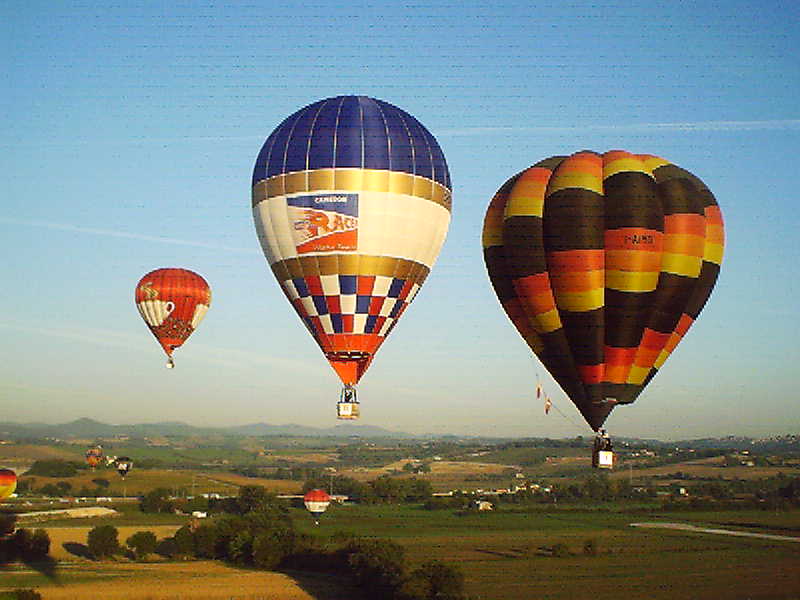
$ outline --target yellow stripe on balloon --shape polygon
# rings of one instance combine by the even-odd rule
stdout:
[[[597,309],[603,306],[604,302],[604,287],[583,292],[561,292],[555,294],[556,299],[556,303],[559,309],[575,312],[584,312]]]
[[[506,199],[497,194],[491,202],[486,214],[482,234],[482,244],[483,248],[487,248],[503,246],[503,208]]]
[[[603,178],[604,180],[618,173],[625,172],[636,172],[643,173],[653,178],[652,171],[647,169],[645,163],[634,155],[627,156],[613,160],[603,165]]]
[[[638,155],[642,160],[645,167],[651,174],[659,167],[672,164],[670,162],[660,157],[651,155]]]
[[[700,257],[669,253],[665,252],[662,256],[662,271],[681,276],[696,278],[699,276],[702,265],[702,258]]]
[[[557,308],[531,317],[531,323],[536,331],[541,334],[551,332],[561,328],[562,324]]]
[[[605,287],[611,289],[624,292],[649,292],[655,290],[657,286],[660,273],[651,271],[633,271],[607,270],[605,273]]]
[[[724,246],[721,244],[706,242],[704,249],[704,260],[719,265],[722,263],[724,251]]]
[[[548,186],[548,195],[552,194],[560,190],[572,188],[586,189],[601,194],[603,193],[602,180],[601,178],[591,173],[571,171],[572,172],[561,173],[557,170],[554,176],[552,177]]]
[[[543,209],[548,177],[545,177],[545,169],[537,169],[534,177],[530,176],[531,170],[522,173],[513,186],[505,209],[504,218],[510,218],[516,216],[543,216]]]
[[[633,365],[628,375],[627,382],[628,384],[642,385],[650,371],[650,367],[642,367]]]

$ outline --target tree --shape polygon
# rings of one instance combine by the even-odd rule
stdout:
[[[14,533],[12,537],[12,543],[15,549],[17,558],[22,558],[23,560],[27,560],[31,553],[32,539],[32,534],[30,530],[23,528],[19,528]]]
[[[2,513],[0,516],[0,538],[4,537],[9,534],[13,533],[16,527],[17,516],[14,514],[8,514]]]
[[[227,553],[229,560],[237,564],[244,565],[250,565],[253,561],[253,544],[254,540],[253,535],[250,531],[242,531],[229,540]]]
[[[402,583],[404,574],[404,551],[403,547],[391,541],[383,539],[356,539],[347,547],[348,563],[357,585],[365,589],[368,597],[381,598],[391,598]]]
[[[426,563],[411,573],[408,579],[403,586],[403,595],[411,600],[455,600],[463,598],[464,586],[464,576],[461,570],[456,567],[435,560]]]
[[[113,525],[102,525],[94,527],[89,533],[87,540],[87,546],[91,554],[97,559],[109,557],[119,552],[118,530]]]
[[[174,553],[176,557],[185,558],[194,555],[196,551],[195,542],[195,536],[189,526],[183,526],[175,532],[173,537],[174,543]]]
[[[147,513],[168,513],[173,511],[174,507],[173,501],[169,499],[170,491],[165,488],[156,488],[145,495],[140,503],[140,511]]]
[[[36,529],[31,536],[29,550],[29,559],[35,561],[45,559],[49,554],[51,541],[49,535],[45,529]]]
[[[196,556],[202,558],[217,558],[217,545],[219,538],[219,534],[217,528],[211,525],[201,525],[194,531],[194,547]]]
[[[26,589],[18,588],[9,593],[13,594],[8,597],[12,600],[42,600],[42,595],[32,589]]]
[[[273,570],[278,566],[285,556],[285,551],[281,547],[275,535],[271,532],[263,532],[255,537],[252,541],[252,556],[253,564],[257,567],[266,570]]]
[[[237,500],[238,513],[242,515],[255,512],[267,513],[276,519],[284,519],[288,514],[288,509],[274,494],[269,492],[263,486],[249,485],[240,488]]]
[[[35,461],[25,474],[28,475],[36,475],[50,477],[72,477],[81,469],[86,467],[80,463],[58,459],[53,459],[49,460],[41,460]]]
[[[138,531],[126,539],[126,544],[132,552],[137,560],[143,560],[150,554],[154,552],[157,545],[157,539],[155,534],[150,531]]]
[[[50,497],[60,497],[63,493],[61,488],[56,485],[52,483],[48,483],[43,486],[39,491],[42,495]]]

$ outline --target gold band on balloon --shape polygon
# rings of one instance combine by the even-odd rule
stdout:
[[[445,186],[428,178],[402,172],[385,170],[350,168],[332,168],[281,174],[257,182],[252,188],[252,206],[272,197],[283,196],[296,193],[322,191],[365,191],[394,193],[410,195],[429,200],[445,208],[450,212],[452,204],[452,191]]]
[[[285,259],[272,264],[271,268],[278,281],[285,281],[289,279],[301,278],[310,274],[322,276],[327,275],[344,275],[383,276],[409,280],[420,285],[424,282],[430,271],[429,267],[417,262],[395,257],[354,254],[330,254],[317,256],[304,256]]]

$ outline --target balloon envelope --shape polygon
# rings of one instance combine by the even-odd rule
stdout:
[[[512,177],[497,191],[488,208],[484,222],[483,239],[485,265],[499,301],[524,339],[594,429],[599,429],[614,406],[633,402],[653,377],[699,315],[709,297],[718,276],[723,254],[724,236],[722,215],[714,197],[701,179],[659,157],[614,151],[598,154],[586,150],[567,157],[550,157]]]
[[[329,494],[323,490],[317,489],[312,489],[304,495],[304,503],[307,510],[316,517],[325,512],[329,505],[331,500]]]
[[[15,491],[17,483],[17,477],[14,471],[9,469],[0,469],[0,502],[1,502],[11,496]]]
[[[118,457],[115,461],[115,467],[120,476],[124,478],[131,469],[133,465],[133,461],[128,457]]]
[[[363,96],[343,96],[322,100],[301,109],[282,122],[265,141],[256,161],[252,181],[252,206],[258,237],[268,262],[285,295],[345,385],[357,383],[427,277],[444,241],[450,221],[451,183],[445,158],[435,138],[413,116],[388,103]]]
[[[88,449],[85,456],[86,462],[90,467],[94,468],[102,462],[104,457],[102,449],[99,447],[95,447]]]
[[[173,350],[181,346],[197,327],[211,305],[211,290],[204,278],[189,270],[178,268],[161,268],[148,273],[138,282],[135,292],[136,306],[145,322],[168,356],[172,355]]]

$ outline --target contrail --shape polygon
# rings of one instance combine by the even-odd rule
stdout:
[[[70,224],[15,219],[0,217],[0,223],[41,228],[85,234],[121,238],[176,245],[199,247],[238,253],[253,254],[260,254],[255,248],[249,248],[234,247],[182,239],[153,236],[143,234],[78,226]]]

